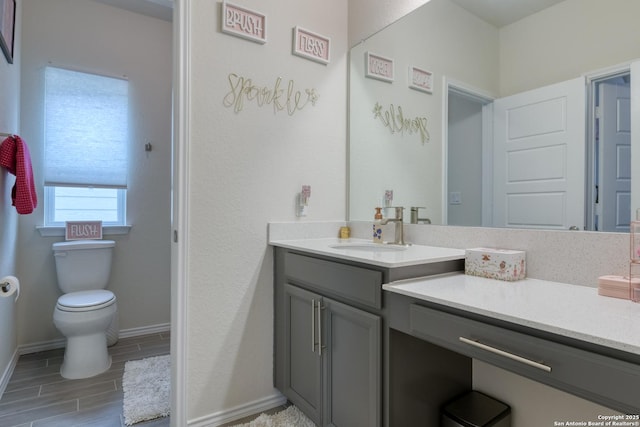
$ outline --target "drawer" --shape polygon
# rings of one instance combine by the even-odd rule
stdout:
[[[637,390],[637,384],[640,384],[640,365],[574,347],[557,341],[545,339],[418,305],[412,304],[409,310],[410,332],[416,336],[457,352],[511,371],[628,414],[638,414],[640,410],[640,394]]]
[[[335,297],[346,301],[359,303],[377,309],[381,309],[382,285],[382,272],[354,266],[329,261],[288,252],[285,255],[284,269],[287,280],[293,283],[308,287],[326,295]]]

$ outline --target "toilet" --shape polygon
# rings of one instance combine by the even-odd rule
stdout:
[[[108,370],[111,365],[111,357],[108,353],[107,346],[117,340],[117,311],[116,298],[113,292],[105,289],[108,283],[111,269],[112,252],[116,242],[109,240],[79,240],[54,243],[53,250],[56,267],[58,285],[63,294],[58,298],[53,317],[54,325],[66,338],[66,347],[60,373],[64,378],[77,379],[92,377]]]

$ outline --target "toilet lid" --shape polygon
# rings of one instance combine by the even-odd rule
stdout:
[[[111,291],[105,290],[91,290],[89,291],[82,291],[67,293],[58,298],[57,308],[64,311],[82,311],[95,310],[106,307],[116,302],[115,296]]]

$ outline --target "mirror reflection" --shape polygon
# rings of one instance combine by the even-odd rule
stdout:
[[[351,220],[372,220],[375,206],[405,206],[405,221],[455,225],[618,231],[627,231],[632,210],[640,206],[638,183],[630,177],[640,177],[631,161],[632,147],[639,143],[631,116],[638,94],[639,79],[633,79],[638,69],[640,29],[633,20],[640,12],[640,2],[589,0],[545,1],[536,12],[509,18],[509,13],[489,12],[489,18],[507,16],[506,20],[487,22],[479,5],[496,3],[477,0],[433,0],[352,48],[350,70],[350,131],[349,216]]]

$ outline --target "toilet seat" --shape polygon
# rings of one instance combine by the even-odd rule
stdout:
[[[60,296],[57,302],[56,308],[62,311],[73,312],[81,312],[97,310],[110,306],[116,302],[116,298],[112,291],[104,290],[91,290],[89,291],[81,291],[68,293]]]

